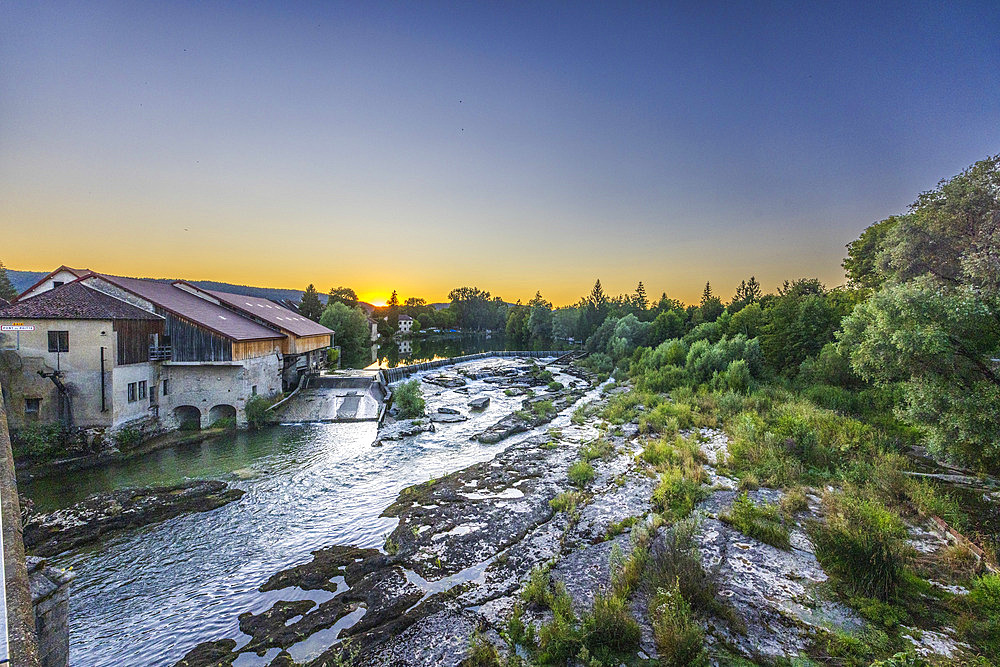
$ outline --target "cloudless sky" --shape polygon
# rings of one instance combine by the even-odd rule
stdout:
[[[291,288],[353,286],[367,300],[383,300],[390,290],[438,302],[455,286],[475,285],[511,300],[531,298],[536,289],[558,304],[574,302],[600,278],[610,293],[630,292],[641,279],[649,292],[696,302],[707,279],[724,299],[751,273],[770,291],[784,279],[816,275],[831,286],[841,283],[844,246],[872,222],[905,210],[920,192],[1000,149],[1000,4],[921,2],[734,2],[490,3],[21,2],[0,5],[0,260],[14,269],[46,270],[65,264],[136,276],[182,277]]]

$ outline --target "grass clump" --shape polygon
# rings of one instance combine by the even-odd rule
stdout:
[[[415,379],[399,384],[393,394],[393,400],[399,411],[399,415],[405,419],[418,417],[424,414],[425,406],[425,402],[423,398],[419,380]]]
[[[574,514],[578,506],[582,504],[586,497],[582,492],[574,491],[566,491],[559,494],[549,501],[549,503],[553,510],[557,512],[564,512],[571,515]]]
[[[460,663],[461,667],[502,667],[501,657],[496,647],[477,629],[470,638],[469,645],[469,654],[467,658]]]
[[[663,514],[665,518],[675,520],[684,518],[692,512],[697,503],[705,499],[708,495],[708,491],[703,483],[708,478],[703,468],[699,467],[694,471],[688,471],[674,464],[661,474],[659,486],[653,492],[652,501],[657,510]]]
[[[759,505],[753,502],[744,491],[735,499],[729,512],[720,516],[721,520],[731,525],[741,532],[748,536],[781,549],[790,549],[789,529],[783,524],[778,507],[770,504]]]
[[[907,531],[900,518],[877,501],[861,496],[853,489],[840,494],[828,494],[824,499],[827,509],[826,523],[813,523],[810,527],[810,535],[816,548],[816,555],[822,565],[850,595],[888,601],[895,598],[901,583],[910,552],[906,543]]]
[[[587,460],[579,460],[570,466],[568,472],[568,476],[571,483],[578,487],[584,487],[595,478],[595,472],[593,467]]]
[[[691,665],[708,665],[708,660],[704,645],[704,633],[693,617],[690,603],[682,596],[679,577],[670,586],[657,588],[649,604],[649,613],[661,666],[681,667]]]
[[[580,455],[583,460],[588,462],[597,459],[604,459],[610,457],[614,452],[614,448],[611,442],[602,437],[582,447],[580,451]]]
[[[532,412],[537,419],[548,419],[554,416],[558,411],[553,405],[552,401],[547,400],[535,401],[531,406]]]
[[[641,635],[640,626],[632,616],[626,602],[622,597],[614,595],[605,596],[600,594],[595,596],[592,609],[583,619],[581,623],[582,642],[590,657],[599,661],[603,664],[618,664],[625,658],[631,657],[638,649]]]

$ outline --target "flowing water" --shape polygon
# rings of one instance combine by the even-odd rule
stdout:
[[[424,384],[429,410],[448,405],[468,414],[466,404],[473,395],[490,395],[491,406],[465,423],[439,425],[437,431],[375,448],[376,430],[374,423],[285,425],[254,433],[239,433],[216,441],[154,453],[144,459],[122,463],[100,472],[79,472],[57,482],[38,481],[30,490],[39,507],[63,506],[91,493],[130,485],[175,483],[188,478],[223,478],[247,492],[241,500],[209,512],[186,515],[119,535],[90,549],[51,559],[54,565],[72,569],[76,576],[71,592],[71,664],[75,666],[171,665],[201,641],[239,636],[237,616],[244,611],[265,611],[278,597],[256,591],[273,573],[310,559],[310,551],[333,544],[379,547],[396,521],[378,517],[404,487],[489,459],[510,442],[483,446],[469,437],[520,406],[521,397],[508,397],[493,386],[478,380],[469,382],[469,396]],[[498,364],[495,359],[469,365]]]

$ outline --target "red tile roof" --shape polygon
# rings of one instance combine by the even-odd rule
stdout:
[[[331,335],[333,331],[305,317],[273,302],[268,299],[210,290],[201,290],[207,293],[232,307],[256,317],[297,336]]]
[[[140,279],[119,277],[93,273],[94,276],[144,299],[165,311],[190,321],[232,340],[241,341],[248,340],[279,339],[285,337],[282,333],[258,323],[169,283]]]
[[[104,293],[87,287],[78,282],[72,282],[22,300],[0,309],[0,318],[25,319],[80,319],[103,320],[162,320],[162,317]]]

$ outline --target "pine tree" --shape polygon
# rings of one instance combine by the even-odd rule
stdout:
[[[640,281],[637,286],[635,291],[635,295],[633,300],[636,307],[640,312],[646,311],[648,307],[648,298],[642,281]]]
[[[318,322],[322,316],[324,308],[318,297],[318,293],[314,285],[310,283],[304,292],[299,305],[299,313],[311,320]]]
[[[701,298],[701,305],[703,305],[710,300],[713,296],[712,290],[710,284],[710,282],[706,282],[706,285],[704,289],[703,294]]]
[[[7,273],[7,271],[1,260],[0,263],[0,299],[3,299],[9,302],[10,301],[17,297],[18,293],[12,284]]]
[[[400,302],[398,296],[397,291],[393,290],[391,296],[386,305],[387,309],[387,315],[389,326],[393,331],[397,330],[398,326],[400,310]]]

